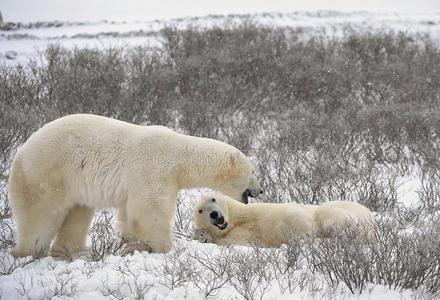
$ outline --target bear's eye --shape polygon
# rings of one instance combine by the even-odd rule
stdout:
[[[217,200],[214,198],[213,197],[211,201],[214,202]]]
[[[198,212],[201,213],[203,212],[201,208]]]

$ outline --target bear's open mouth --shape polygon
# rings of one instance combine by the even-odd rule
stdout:
[[[249,190],[245,190],[242,194],[242,197],[241,202],[245,204],[248,204],[249,200],[248,202]]]
[[[250,189],[246,189],[242,194],[241,202],[245,204],[248,204],[249,202],[248,197],[252,197],[255,198],[263,192],[261,189],[256,190]]]
[[[225,221],[223,224],[217,224],[216,226],[221,230],[223,230],[227,228],[228,224],[229,223]]]

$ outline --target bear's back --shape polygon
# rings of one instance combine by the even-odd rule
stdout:
[[[355,216],[355,217],[366,221],[374,219],[374,218],[370,210],[364,206],[356,202],[346,201],[330,201],[332,202],[325,203],[320,206],[323,209],[327,209],[325,210],[332,209],[338,209],[347,211],[351,215]]]

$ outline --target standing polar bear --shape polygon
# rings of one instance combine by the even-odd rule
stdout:
[[[8,194],[17,227],[17,247],[11,252],[16,256],[27,256],[39,251],[42,255],[47,255],[51,242],[55,238],[50,250],[51,256],[61,252],[75,253],[85,249],[87,233],[96,208],[113,207],[118,209],[118,219],[123,239],[134,240],[155,252],[167,252],[170,248],[172,219],[175,213],[177,193],[180,189],[200,187],[208,187],[226,194],[233,198],[247,202],[247,196],[255,196],[262,191],[253,172],[253,167],[244,154],[232,146],[216,140],[179,134],[161,126],[140,126],[95,115],[78,114],[64,117],[48,123],[32,135],[19,150],[12,163],[8,188]]]
[[[306,235],[311,235],[319,237],[330,237],[333,230],[341,230],[344,225],[362,226],[355,229],[365,229],[368,237],[373,231],[374,218],[370,210],[360,204],[353,202],[335,201],[319,205],[309,205],[293,203],[276,204],[272,203],[257,203],[245,205],[233,200],[228,196],[217,193],[204,196],[196,205],[192,216],[197,228],[195,239],[204,242],[210,242],[222,245],[234,244],[243,245],[256,244],[263,247],[279,247],[288,241],[289,235],[299,236]]]

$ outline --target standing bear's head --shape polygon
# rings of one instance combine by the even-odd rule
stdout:
[[[170,148],[175,148],[178,154],[179,161],[178,168],[178,179],[180,189],[185,188],[197,188],[204,187],[213,189],[243,203],[248,203],[248,196],[256,197],[263,192],[255,174],[255,168],[246,155],[232,145],[213,139],[181,135],[177,135],[177,141],[172,140],[167,144],[161,147],[167,150],[163,152],[164,159],[167,160],[169,156],[167,152]]]
[[[243,203],[248,204],[248,197],[256,197],[263,193],[262,189],[256,175],[254,166],[243,153],[237,150],[236,152],[228,153],[229,157],[228,162],[223,172],[221,170],[217,177],[216,181],[219,186],[217,190],[234,199],[239,200]]]

